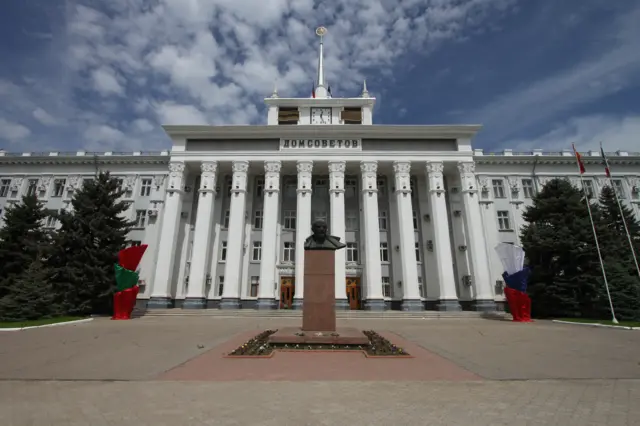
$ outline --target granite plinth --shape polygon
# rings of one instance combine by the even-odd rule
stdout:
[[[302,330],[313,332],[336,331],[335,299],[335,252],[332,250],[305,250],[304,271],[304,288]]]
[[[361,345],[367,345],[369,342],[368,338],[362,331],[355,328],[345,327],[341,327],[333,331],[306,331],[299,327],[286,327],[280,329],[269,337],[269,343],[276,344],[308,344]]]

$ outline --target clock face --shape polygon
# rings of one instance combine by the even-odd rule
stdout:
[[[331,116],[332,108],[311,108],[311,124],[331,124]]]

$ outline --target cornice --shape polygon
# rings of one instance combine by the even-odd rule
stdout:
[[[96,165],[121,165],[125,164],[130,165],[155,164],[168,164],[171,158],[167,156],[132,156],[109,156],[102,154],[94,156],[78,156],[74,153],[66,155],[46,156],[0,156],[0,165]]]
[[[248,126],[244,125],[232,126],[198,126],[164,125],[163,128],[168,135],[173,138],[200,139],[235,139],[326,138],[398,139],[445,139],[472,138],[481,129],[481,125],[426,125],[422,126],[410,125],[294,125],[287,126],[273,125]]]
[[[265,98],[264,101],[266,105],[271,106],[296,107],[349,107],[374,106],[376,99],[372,97],[368,98],[328,98],[324,99],[316,98],[279,98]]]
[[[525,164],[530,165],[536,164],[543,165],[571,165],[577,167],[575,157],[557,156],[532,155],[526,156],[514,156],[493,155],[489,156],[474,156],[474,161],[479,165],[521,165]],[[640,156],[607,156],[608,163],[611,165],[640,165]],[[602,166],[602,157],[581,157],[585,166],[594,165]]]

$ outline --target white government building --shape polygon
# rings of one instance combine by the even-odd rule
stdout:
[[[267,125],[217,126],[163,126],[173,143],[170,152],[53,152],[13,153],[0,151],[0,223],[5,206],[18,202],[23,194],[36,193],[50,210],[68,209],[74,192],[99,169],[108,170],[122,180],[129,216],[138,223],[130,238],[150,246],[140,266],[140,308],[298,309],[302,304],[304,276],[304,240],[310,235],[312,221],[319,218],[328,222],[330,232],[348,245],[336,253],[335,290],[338,309],[467,310],[495,310],[504,305],[502,266],[493,248],[500,242],[519,243],[519,229],[523,224],[522,213],[536,191],[553,177],[566,177],[579,186],[576,162],[571,150],[487,153],[472,147],[472,140],[481,125],[374,125],[372,119],[375,100],[364,87],[359,97],[333,99],[324,80],[321,42],[315,98],[280,98],[276,91],[267,100]],[[640,153],[609,153],[614,183],[620,196],[640,216]],[[583,153],[587,169],[585,185],[595,194],[607,183],[599,152]],[[58,225],[50,219],[45,225],[52,228]]]

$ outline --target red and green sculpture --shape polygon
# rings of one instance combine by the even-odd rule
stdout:
[[[113,320],[130,320],[139,290],[138,282],[139,276],[136,270],[148,245],[141,245],[139,246],[134,246],[121,250],[118,254],[119,263],[115,265],[115,273],[117,290],[114,296],[114,309]]]

